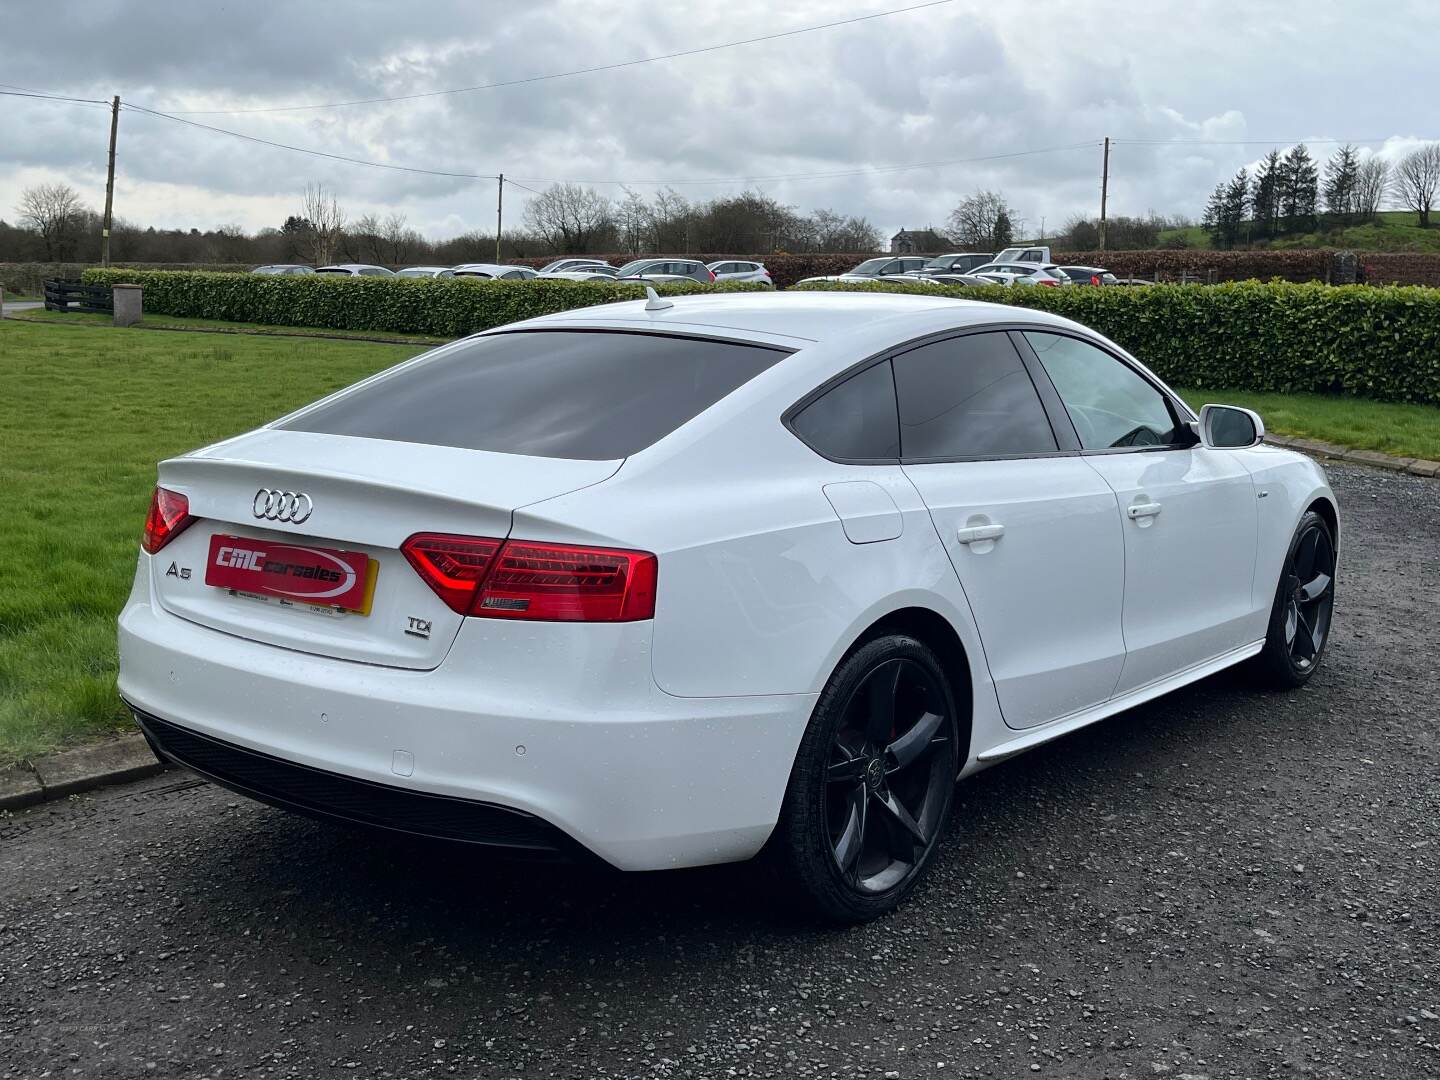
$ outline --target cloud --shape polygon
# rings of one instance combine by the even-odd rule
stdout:
[[[821,205],[868,217],[884,230],[942,223],[958,199],[981,187],[1003,191],[1031,228],[1098,211],[1100,140],[1112,135],[1111,213],[1198,213],[1212,185],[1264,152],[1243,140],[1368,138],[1381,155],[1437,134],[1431,108],[1440,75],[1420,43],[1440,29],[1440,13],[1422,1],[1391,4],[1383,21],[1354,6],[1098,1],[1041,7],[958,2],[807,35],[570,78],[390,104],[315,111],[190,117],[204,123],[341,155],[452,172],[504,173],[536,187],[551,179],[627,182],[646,195],[664,181],[693,198],[757,187],[805,211]],[[779,6],[758,0],[620,8],[578,0],[533,0],[522,7],[435,0],[418,19],[414,6],[367,0],[338,5],[206,5],[171,1],[95,6],[56,37],[8,34],[0,42],[4,82],[174,111],[344,100],[502,81],[687,49],[883,9],[900,0],[866,0],[843,9],[813,0]],[[353,214],[398,210],[431,236],[492,227],[494,183],[384,171],[308,157],[129,111],[121,116],[117,214],[156,226],[278,225],[310,180],[324,180]],[[101,199],[108,116],[105,110],[4,97],[0,103],[0,216],[9,215],[24,185],[43,179],[68,181],[95,204]],[[852,171],[859,175],[765,180],[761,176]],[[955,162],[926,169],[864,171],[917,162]]]

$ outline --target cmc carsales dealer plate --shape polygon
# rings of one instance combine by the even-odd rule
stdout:
[[[211,538],[205,576],[206,585],[299,602],[364,612],[367,608],[370,558],[364,553],[259,540],[216,533]]]

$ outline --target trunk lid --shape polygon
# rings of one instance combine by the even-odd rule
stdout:
[[[195,522],[151,558],[152,582],[159,604],[179,617],[241,637],[308,653],[394,667],[431,670],[442,661],[463,621],[419,577],[399,548],[406,538],[424,532],[506,538],[514,509],[605,480],[622,462],[559,459],[275,429],[263,429],[160,465],[159,483],[186,496]],[[314,561],[341,569],[369,566],[375,577],[367,614],[304,602],[291,597],[317,589],[313,582],[297,582],[287,595],[263,595],[234,586],[244,575],[213,564],[232,562],[238,550],[255,565]],[[263,491],[304,493],[293,522],[265,518]]]

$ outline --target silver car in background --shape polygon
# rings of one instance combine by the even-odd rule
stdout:
[[[363,276],[391,277],[395,276],[394,272],[385,267],[371,264],[346,263],[348,264],[336,264],[318,268],[315,272],[319,274]]]
[[[713,284],[717,277],[705,264],[693,259],[662,258],[637,259],[620,268],[616,276],[618,280],[647,281],[659,283],[692,280],[705,284]]]
[[[741,260],[714,261],[707,266],[714,275],[717,281],[761,282],[773,287],[774,283],[768,270],[761,262]]]
[[[256,267],[251,272],[255,274],[268,275],[306,275],[316,273],[314,269],[306,265],[294,264],[270,264]]]
[[[437,277],[473,278],[503,280],[527,280],[536,278],[540,275],[533,269],[528,267],[501,264],[479,263],[468,263],[455,266],[441,272]]]
[[[405,268],[397,271],[395,276],[403,278],[431,278],[438,277],[449,268],[441,266],[415,266]]]

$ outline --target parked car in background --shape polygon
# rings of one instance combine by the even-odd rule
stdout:
[[[688,279],[705,284],[713,283],[717,277],[704,263],[690,259],[659,258],[635,260],[618,269],[616,280],[664,282]]]
[[[1001,284],[1010,285],[1014,284],[1056,286],[1069,285],[1071,280],[1054,265],[1043,266],[1036,264],[1014,263],[997,263],[977,268],[973,273],[994,278]]]
[[[1028,263],[1049,264],[1053,262],[1049,246],[1019,246],[1008,247],[995,256],[993,261],[997,263]]]
[[[719,261],[708,264],[708,268],[714,274],[717,281],[762,282],[773,286],[773,281],[769,272],[762,263],[751,261],[733,260],[729,261]]]
[[[409,278],[434,278],[443,273],[448,268],[440,266],[417,266],[405,268],[396,272],[396,277]]]
[[[1103,268],[1080,266],[1058,266],[1059,271],[1067,276],[1072,284],[1083,285],[1114,285],[1119,283],[1119,279],[1111,272]]]
[[[946,254],[932,258],[917,270],[908,273],[926,276],[945,273],[967,273],[978,267],[995,261],[993,253],[970,252]]]
[[[818,276],[803,279],[802,282],[823,281],[835,281],[872,280],[883,277],[901,276],[922,269],[928,260],[924,257],[916,256],[891,257],[883,256],[866,260],[843,274]]]
[[[949,274],[905,275],[910,279],[924,284],[974,286],[997,284],[996,280],[969,273],[953,273]]]
[[[318,268],[315,272],[322,274],[361,276],[376,276],[391,277],[395,276],[393,271],[381,266],[369,264],[352,264],[337,264]]]
[[[565,271],[579,270],[591,267],[599,267],[614,270],[612,266],[604,260],[589,258],[581,258],[575,257],[556,260],[540,268],[539,273],[544,274]]]
[[[544,280],[599,281],[616,281],[616,275],[612,267],[609,273],[601,271],[594,267],[583,267],[578,269],[539,273],[538,278]]]
[[[436,277],[474,278],[504,280],[530,280],[539,276],[536,271],[528,267],[500,264],[473,263],[458,265],[440,272]]]
[[[251,272],[256,274],[271,275],[295,275],[312,274],[316,272],[313,268],[306,265],[294,264],[270,264],[254,268]]]

